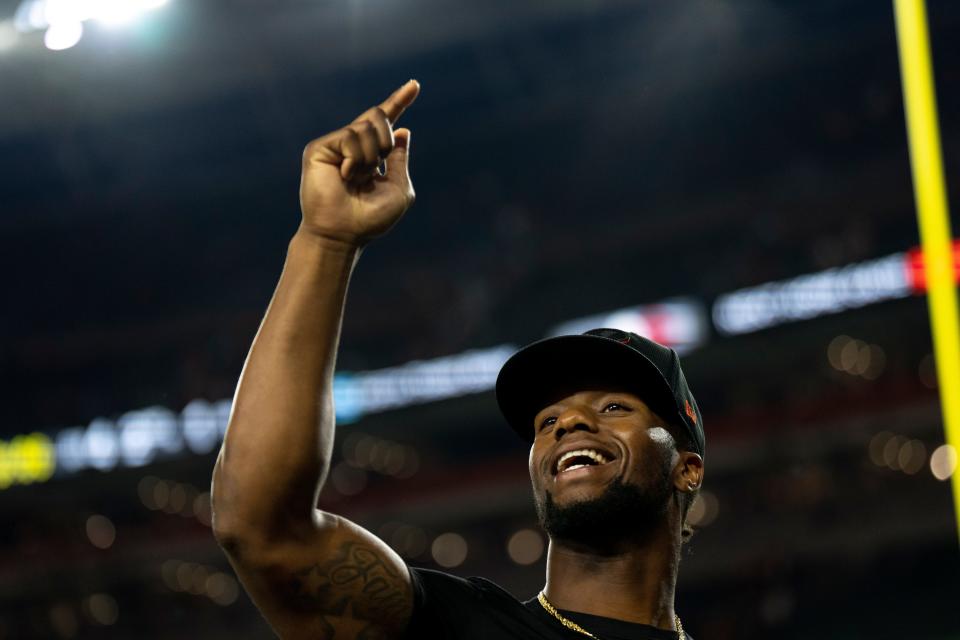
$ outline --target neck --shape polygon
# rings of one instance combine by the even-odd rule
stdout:
[[[679,554],[679,536],[674,536],[668,527],[652,533],[642,540],[620,544],[611,549],[601,550],[562,540],[551,540],[548,551],[545,595],[556,608],[606,617],[629,622],[645,624],[667,630],[675,630],[674,600]]]

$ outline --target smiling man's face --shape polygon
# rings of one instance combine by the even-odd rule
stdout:
[[[588,543],[607,536],[619,537],[626,531],[640,531],[657,523],[666,511],[673,488],[672,471],[677,455],[673,437],[667,429],[665,421],[658,416],[637,396],[630,392],[606,389],[577,391],[540,410],[534,421],[535,437],[530,453],[529,468],[541,524],[552,537]]]

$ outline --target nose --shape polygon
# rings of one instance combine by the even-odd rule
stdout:
[[[582,430],[596,433],[598,430],[595,422],[587,411],[580,407],[570,407],[558,416],[554,431],[555,437],[558,440],[568,433]]]

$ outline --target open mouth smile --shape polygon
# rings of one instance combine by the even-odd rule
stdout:
[[[610,464],[614,461],[614,456],[603,450],[593,447],[584,447],[576,449],[569,450],[560,455],[554,464],[552,470],[555,480],[578,477],[584,475],[589,475]]]

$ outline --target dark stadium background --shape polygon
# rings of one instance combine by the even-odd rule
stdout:
[[[352,281],[339,360],[342,371],[360,372],[541,338],[562,321],[680,297],[708,306],[726,292],[898,253],[918,244],[891,3],[874,1],[692,0],[684,3],[601,0],[530,2],[173,0],[129,26],[111,29],[90,22],[79,45],[61,52],[45,49],[40,32],[0,36],[0,266],[4,284],[0,352],[4,447],[25,433],[55,434],[149,406],[181,412],[190,401],[229,399],[297,223],[300,154],[307,141],[347,122],[412,76],[423,92],[402,122],[413,131],[411,164],[418,202],[393,232],[367,249]],[[704,415],[707,437],[705,493],[700,529],[684,553],[676,608],[697,640],[768,638],[960,638],[957,537],[948,482],[935,478],[928,458],[943,442],[925,297],[914,295],[729,337],[709,328],[703,344],[684,355],[684,365]],[[0,481],[0,638],[268,638],[272,633],[237,584],[209,529],[208,490],[214,455],[183,452],[136,467],[56,473],[45,481],[17,481],[9,454]],[[336,477],[320,503],[376,531],[417,565],[488,576],[525,599],[542,585],[543,563],[535,530],[523,446],[500,419],[490,391],[371,413],[339,430]],[[930,0],[929,8],[948,185],[956,203],[960,145],[960,4]],[[840,371],[830,353],[855,339],[874,356],[868,376]],[[19,3],[2,0],[0,22],[13,17]]]

